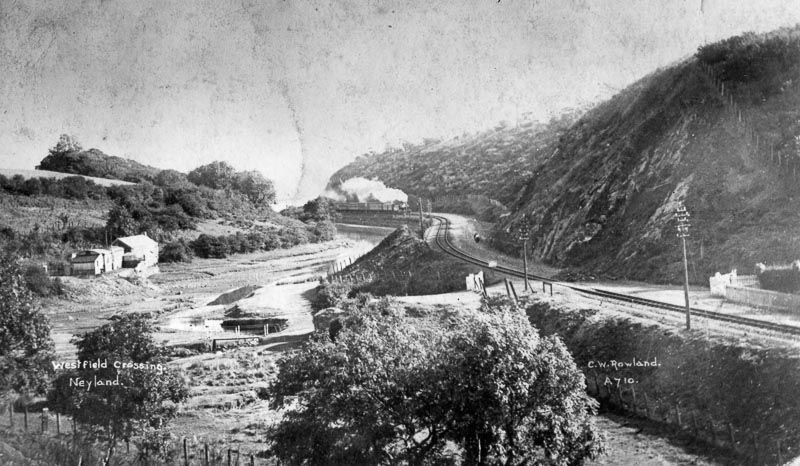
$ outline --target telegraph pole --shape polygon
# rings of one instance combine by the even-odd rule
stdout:
[[[423,215],[423,213],[422,199],[418,197],[419,214],[419,220],[420,236],[423,240],[424,238]]]
[[[524,282],[524,290],[529,291],[528,280],[527,255],[527,251],[526,247],[529,237],[530,225],[526,214],[522,220],[522,224],[520,228],[520,239],[522,243],[523,253],[523,260]]]
[[[527,261],[527,242],[530,236],[530,224],[527,215],[524,215],[518,227],[513,227],[513,230],[517,230],[517,238],[522,244],[523,265],[524,279],[524,290],[528,292],[529,286],[528,282]],[[513,231],[511,226],[506,229],[506,232],[510,234]]]
[[[677,236],[682,239],[684,270],[684,288],[686,317],[686,329],[691,331],[691,315],[688,290],[688,265],[686,247],[686,239],[689,235],[689,219],[690,215],[682,202],[678,207],[675,214],[677,221]]]

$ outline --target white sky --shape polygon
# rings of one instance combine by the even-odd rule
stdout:
[[[331,173],[362,153],[428,137],[447,137],[489,128],[504,120],[514,122],[525,113],[545,120],[558,111],[609,96],[649,72],[692,54],[700,44],[747,31],[764,31],[800,22],[800,0],[663,0],[641,1],[595,0],[368,1],[266,0],[0,0],[0,168],[33,168],[64,133],[74,134],[87,150],[92,147],[150,165],[186,171],[214,160],[226,160],[238,169],[257,169],[275,181],[280,198],[307,198],[320,193]]]

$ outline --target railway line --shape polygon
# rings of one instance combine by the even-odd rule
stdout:
[[[629,303],[671,313],[685,314],[686,307],[663,302],[615,292],[554,281],[548,278],[528,273],[527,279],[561,286],[592,297]],[[800,337],[800,327],[733,315],[696,308],[690,308],[691,315],[702,318],[753,328],[775,332],[787,336]],[[438,223],[436,229],[434,241],[437,247],[447,254],[462,261],[483,267],[489,268],[489,263],[458,249],[451,241],[448,234],[450,226],[449,220],[444,217],[432,216]],[[524,279],[526,275],[520,270],[498,265],[491,268],[503,274]]]

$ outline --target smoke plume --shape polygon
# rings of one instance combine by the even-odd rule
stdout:
[[[387,187],[380,180],[371,180],[361,177],[355,177],[347,180],[342,183],[337,190],[338,197],[360,202],[374,201],[387,202],[399,201],[407,203],[408,197],[402,190]]]

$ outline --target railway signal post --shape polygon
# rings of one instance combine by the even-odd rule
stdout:
[[[690,215],[682,202],[678,207],[675,214],[677,222],[677,236],[682,239],[684,270],[684,291],[686,311],[686,326],[687,330],[691,330],[691,315],[688,288],[688,265],[686,247],[686,239],[689,235],[689,219]]]

